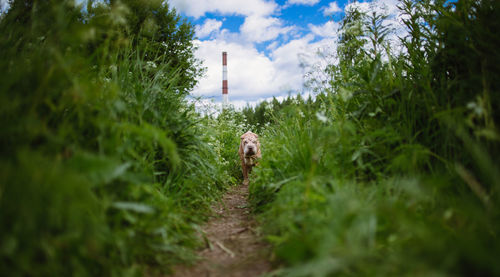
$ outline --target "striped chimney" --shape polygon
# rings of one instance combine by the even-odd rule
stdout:
[[[222,56],[223,72],[222,90],[223,100],[223,104],[226,105],[228,104],[228,90],[227,71],[227,52],[222,52]]]

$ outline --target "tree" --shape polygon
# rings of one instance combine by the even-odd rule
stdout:
[[[124,12],[125,26],[121,26],[121,30],[127,38],[131,39],[132,47],[141,51],[140,54],[145,56],[146,60],[157,63],[167,63],[169,68],[177,71],[178,78],[176,84],[181,94],[188,94],[197,83],[197,79],[205,72],[200,61],[193,55],[196,48],[193,43],[195,33],[193,25],[179,15],[175,9],[170,7],[167,1],[155,0],[146,0],[142,1],[128,0],[110,0],[110,4],[104,8],[110,10],[125,7],[126,12]]]

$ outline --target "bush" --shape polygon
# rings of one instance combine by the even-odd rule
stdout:
[[[137,25],[132,16],[136,8],[114,0],[109,4],[89,2],[86,7],[75,6],[72,1],[48,1],[12,1],[10,10],[0,18],[0,32],[3,38],[0,45],[0,119],[2,127],[0,137],[0,225],[0,275],[13,276],[37,275],[44,276],[115,276],[153,274],[157,272],[168,272],[172,264],[195,259],[193,249],[199,245],[198,226],[210,212],[209,206],[231,182],[225,177],[220,158],[211,145],[213,138],[206,131],[207,120],[200,117],[185,97],[203,71],[193,56],[193,26],[181,21],[177,14],[159,1],[142,1],[140,19],[148,22],[133,30]],[[159,19],[154,16],[158,10],[165,12]],[[155,35],[158,29],[164,37]]]
[[[348,12],[341,26],[337,63],[328,65],[323,73],[330,74],[330,82],[310,81],[320,93],[312,103],[290,100],[286,108],[273,109],[269,112],[276,125],[262,131],[263,157],[261,165],[254,170],[250,198],[254,209],[259,212],[265,235],[273,245],[277,263],[282,266],[276,273],[281,276],[494,276],[500,274],[500,268],[494,260],[500,254],[500,245],[496,237],[500,229],[498,207],[498,132],[496,121],[498,89],[491,78],[500,72],[490,61],[498,61],[498,54],[491,52],[495,39],[490,38],[496,25],[490,18],[498,14],[497,1],[460,1],[453,3],[430,1],[403,1],[401,6],[410,35],[402,39],[405,49],[402,53],[392,53],[382,39],[375,40],[375,29],[384,30],[382,16],[366,15],[355,10]]]

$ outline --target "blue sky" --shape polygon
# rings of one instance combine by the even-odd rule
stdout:
[[[376,10],[389,15],[388,23],[394,26],[401,25],[401,18],[396,7],[398,0],[365,0],[361,1],[333,0],[168,0],[169,4],[195,25],[197,39],[193,42],[198,48],[195,54],[207,69],[205,76],[199,80],[198,85],[191,94],[221,103],[222,73],[221,52],[228,51],[228,70],[229,98],[232,104],[239,107],[275,97],[281,98],[291,93],[309,93],[303,86],[305,72],[315,72],[314,78],[323,79],[321,68],[330,63],[335,62],[339,23],[347,7],[356,6],[365,12]],[[6,4],[7,0],[0,0],[0,7]],[[404,35],[404,30],[397,33]]]
[[[334,2],[326,0],[306,1],[302,4],[298,3],[290,4],[285,0],[275,1],[277,8],[271,17],[278,18],[283,26],[295,26],[294,35],[306,35],[309,31],[308,24],[320,25],[332,20],[339,21],[344,13],[342,9],[347,3],[347,1],[340,1]],[[235,33],[239,32],[241,26],[244,24],[246,16],[242,14],[227,12],[223,13],[215,11],[204,13],[204,16],[196,17],[183,14],[190,19],[191,22],[202,27],[206,19],[213,19],[222,22],[221,28]],[[280,37],[262,42],[256,42],[256,48],[267,55],[271,52],[266,48],[271,43],[277,41],[281,44],[285,42],[287,38]],[[334,3],[334,10],[326,11],[330,3]],[[205,37],[201,39],[207,39]]]
[[[393,24],[399,21],[396,5],[398,0],[380,0],[348,2],[344,0],[333,1],[329,0],[169,0],[170,5],[176,8],[181,15],[188,18],[196,27],[196,34],[198,38],[194,43],[199,47],[195,55],[204,62],[207,72],[193,92],[194,96],[202,96],[217,102],[221,101],[222,72],[221,55],[223,51],[228,51],[228,68],[229,100],[237,107],[275,97],[282,97],[291,93],[309,93],[303,87],[303,73],[315,68],[320,68],[327,63],[336,61],[334,56],[338,35],[339,23],[347,6],[354,5],[365,11],[376,9],[390,15]],[[319,79],[322,71],[317,70]]]

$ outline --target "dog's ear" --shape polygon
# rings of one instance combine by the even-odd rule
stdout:
[[[242,141],[246,136],[246,134],[247,133],[243,134],[240,138]]]

